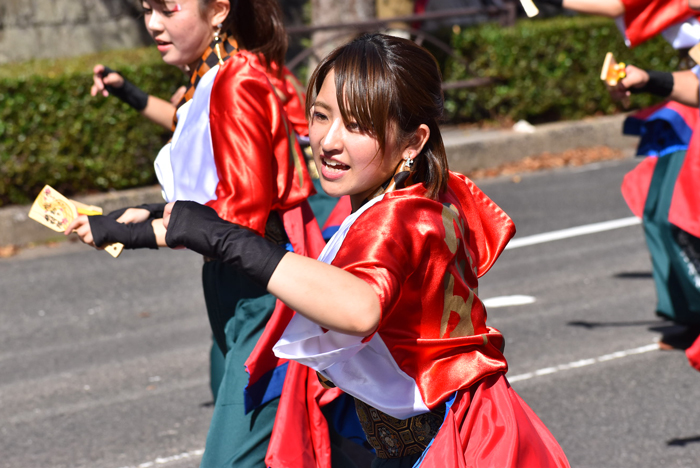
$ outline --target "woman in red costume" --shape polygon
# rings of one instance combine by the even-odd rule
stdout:
[[[165,207],[166,241],[171,247],[184,246],[227,263],[252,278],[296,311],[274,350],[278,356],[300,362],[318,371],[321,379],[355,397],[357,411],[368,441],[378,453],[372,467],[568,467],[567,458],[549,431],[507,383],[503,335],[486,325],[486,311],[477,294],[479,277],[487,272],[516,231],[511,219],[467,178],[449,171],[438,124],[444,106],[439,69],[432,55],[408,40],[381,35],[367,35],[336,50],[321,62],[311,79],[307,103],[310,120],[310,142],[323,187],[331,196],[349,195],[353,211],[316,260],[290,253],[241,227],[221,219],[213,209],[191,202],[177,202]]]
[[[637,207],[638,215],[643,218],[652,260],[659,299],[657,309],[662,315],[689,327],[686,331],[677,335],[663,347],[687,348],[686,353],[692,366],[700,371],[700,311],[700,198],[697,188],[697,182],[700,177],[700,132],[694,131],[688,150],[661,156],[658,160],[645,160],[634,172],[629,174],[626,179],[637,173],[646,173],[649,180],[647,192],[640,202],[629,204]],[[694,70],[670,73],[644,70],[628,64],[627,75],[620,83],[622,92],[649,92],[695,108],[695,115],[699,104],[700,83]],[[700,0],[688,0],[689,8],[700,9]],[[691,346],[692,339],[697,340]]]
[[[622,193],[632,212],[642,219],[647,243],[650,251],[657,296],[656,313],[687,328],[679,333],[665,334],[659,344],[664,349],[687,346],[700,329],[700,257],[694,252],[700,248],[700,224],[696,221],[700,202],[691,171],[680,168],[695,165],[700,142],[696,141],[695,130],[699,121],[697,110],[699,65],[690,70],[668,73],[642,70],[629,64],[626,76],[612,92],[613,98],[619,99],[632,92],[650,92],[670,100],[631,115],[626,119],[623,129],[624,134],[641,136],[637,151],[638,156],[648,156],[632,171],[626,175],[622,185]],[[540,0],[579,12],[614,17],[629,47],[634,47],[657,35],[662,35],[675,49],[688,49],[700,43],[700,23],[693,0]]]
[[[191,77],[189,86],[177,110],[173,139],[159,152],[155,165],[166,201],[193,200],[211,207],[224,219],[245,227],[251,233],[302,255],[317,255],[323,245],[320,231],[306,200],[314,190],[294,132],[307,135],[302,99],[283,64],[287,41],[277,0],[145,0],[142,4],[146,26],[166,63],[188,68]],[[204,295],[215,341],[226,355],[225,372],[216,403],[202,466],[220,466],[225,462],[248,467],[264,466],[264,459],[279,399],[279,392],[270,391],[256,401],[254,411],[246,413],[244,389],[248,381],[244,363],[273,313],[277,301],[265,289],[223,262],[206,258],[203,268]],[[66,231],[76,230],[83,241],[98,247],[120,241],[127,248],[157,248],[165,245],[165,230],[161,221],[164,204],[121,210],[106,216],[79,217]]]
[[[548,4],[582,13],[615,18],[628,46],[634,47],[657,35],[661,34],[675,49],[686,49],[695,45],[700,25],[696,19],[698,14],[688,7],[687,0],[534,0],[538,4]]]

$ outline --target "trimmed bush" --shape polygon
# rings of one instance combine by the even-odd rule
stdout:
[[[116,98],[91,97],[89,91],[92,84],[92,68],[97,63],[103,63],[122,72],[126,77],[148,92],[167,99],[186,80],[181,70],[163,63],[155,48],[106,53],[70,59],[4,65],[0,71],[0,205],[31,202],[45,183],[49,184],[66,195],[139,186],[156,183],[152,161],[169,137],[168,132],[148,121]]]
[[[451,58],[446,63],[445,81],[454,81],[477,77],[489,77],[496,81],[493,85],[470,89],[452,90],[446,92],[447,119],[450,123],[509,119],[516,120],[525,119],[533,123],[566,119],[577,119],[593,115],[609,114],[621,111],[622,107],[611,100],[599,75],[606,52],[612,51],[618,60],[641,68],[671,71],[678,69],[679,55],[663,38],[658,37],[633,49],[627,48],[613,20],[595,17],[577,16],[538,20],[521,20],[511,29],[492,24],[466,29],[454,35],[452,45],[457,55],[465,60],[468,65]],[[633,95],[632,108],[647,106],[659,101],[648,95]]]
[[[122,72],[125,76],[151,94],[166,98],[187,80],[178,69],[163,63],[157,50],[152,48],[111,52],[77,58],[4,65],[0,70],[0,206],[31,202],[43,185],[48,183],[66,195],[141,186],[156,183],[152,160],[170,135],[115,98],[94,98],[89,95],[93,64],[103,63]],[[679,63],[678,54],[660,37],[632,50],[626,48],[612,20],[587,17],[569,17],[537,21],[523,20],[511,29],[489,24],[464,30],[453,36],[453,47],[469,66],[450,58],[445,65],[446,82],[476,77],[491,77],[495,84],[479,88],[447,91],[446,98],[448,123],[475,122],[484,120],[523,119],[539,122],[619,112],[621,108],[612,102],[599,78],[600,68],[606,51],[613,51],[620,60],[646,68],[674,71]],[[652,97],[637,95],[632,98],[633,108],[655,103]]]

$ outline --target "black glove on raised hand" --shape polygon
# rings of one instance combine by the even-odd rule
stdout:
[[[237,268],[265,287],[280,261],[287,252],[283,246],[273,244],[254,232],[239,225],[231,223],[220,218],[214,209],[191,201],[179,201],[174,204],[167,230],[166,243],[171,248],[183,246],[208,257],[218,259]]]
[[[126,79],[125,77],[122,87],[116,87],[105,84],[105,88],[109,93],[118,98],[130,106],[138,111],[142,111],[146,108],[148,101],[148,94]],[[112,73],[121,74],[105,66],[102,75],[103,78]]]
[[[673,74],[670,72],[663,72],[651,70],[646,70],[649,76],[648,82],[643,87],[632,87],[628,89],[630,93],[636,94],[641,93],[648,93],[662,97],[667,97],[672,93],[675,82]]]
[[[123,244],[125,249],[134,249],[143,248],[158,249],[158,247],[153,227],[150,220],[140,223],[136,223],[126,224],[118,222],[110,216],[112,213],[107,216],[88,216],[94,243],[98,248],[112,243],[119,242]]]

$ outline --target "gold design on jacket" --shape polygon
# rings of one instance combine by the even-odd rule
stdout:
[[[468,295],[466,301],[462,296],[454,294],[454,288],[457,280],[449,268],[445,275],[445,291],[443,312],[441,321],[440,338],[469,336],[474,334],[474,330],[471,315],[475,293],[467,287]],[[474,262],[468,250],[460,239],[464,239],[465,226],[463,220],[459,217],[459,213],[454,205],[443,205],[442,218],[445,231],[445,242],[451,253],[456,254],[454,260],[454,269],[459,274],[460,284],[467,286],[464,276],[468,260],[470,269],[474,269]],[[454,329],[447,334],[449,324],[452,313],[456,313],[459,319]]]
[[[446,284],[443,313],[441,323],[440,338],[450,338],[474,335],[474,330],[471,318],[471,313],[474,297],[473,291],[469,290],[468,299],[465,301],[460,295],[454,295],[454,290],[455,278],[449,271],[446,275]],[[453,312],[459,316],[459,321],[456,327],[446,337],[447,328],[450,318]]]

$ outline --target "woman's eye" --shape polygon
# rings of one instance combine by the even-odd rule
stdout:
[[[327,117],[325,114],[319,112],[314,112],[313,116],[314,120],[326,121]]]
[[[351,123],[346,124],[346,128],[350,131],[354,132],[358,132],[361,131],[360,125],[355,122],[351,122]]]

